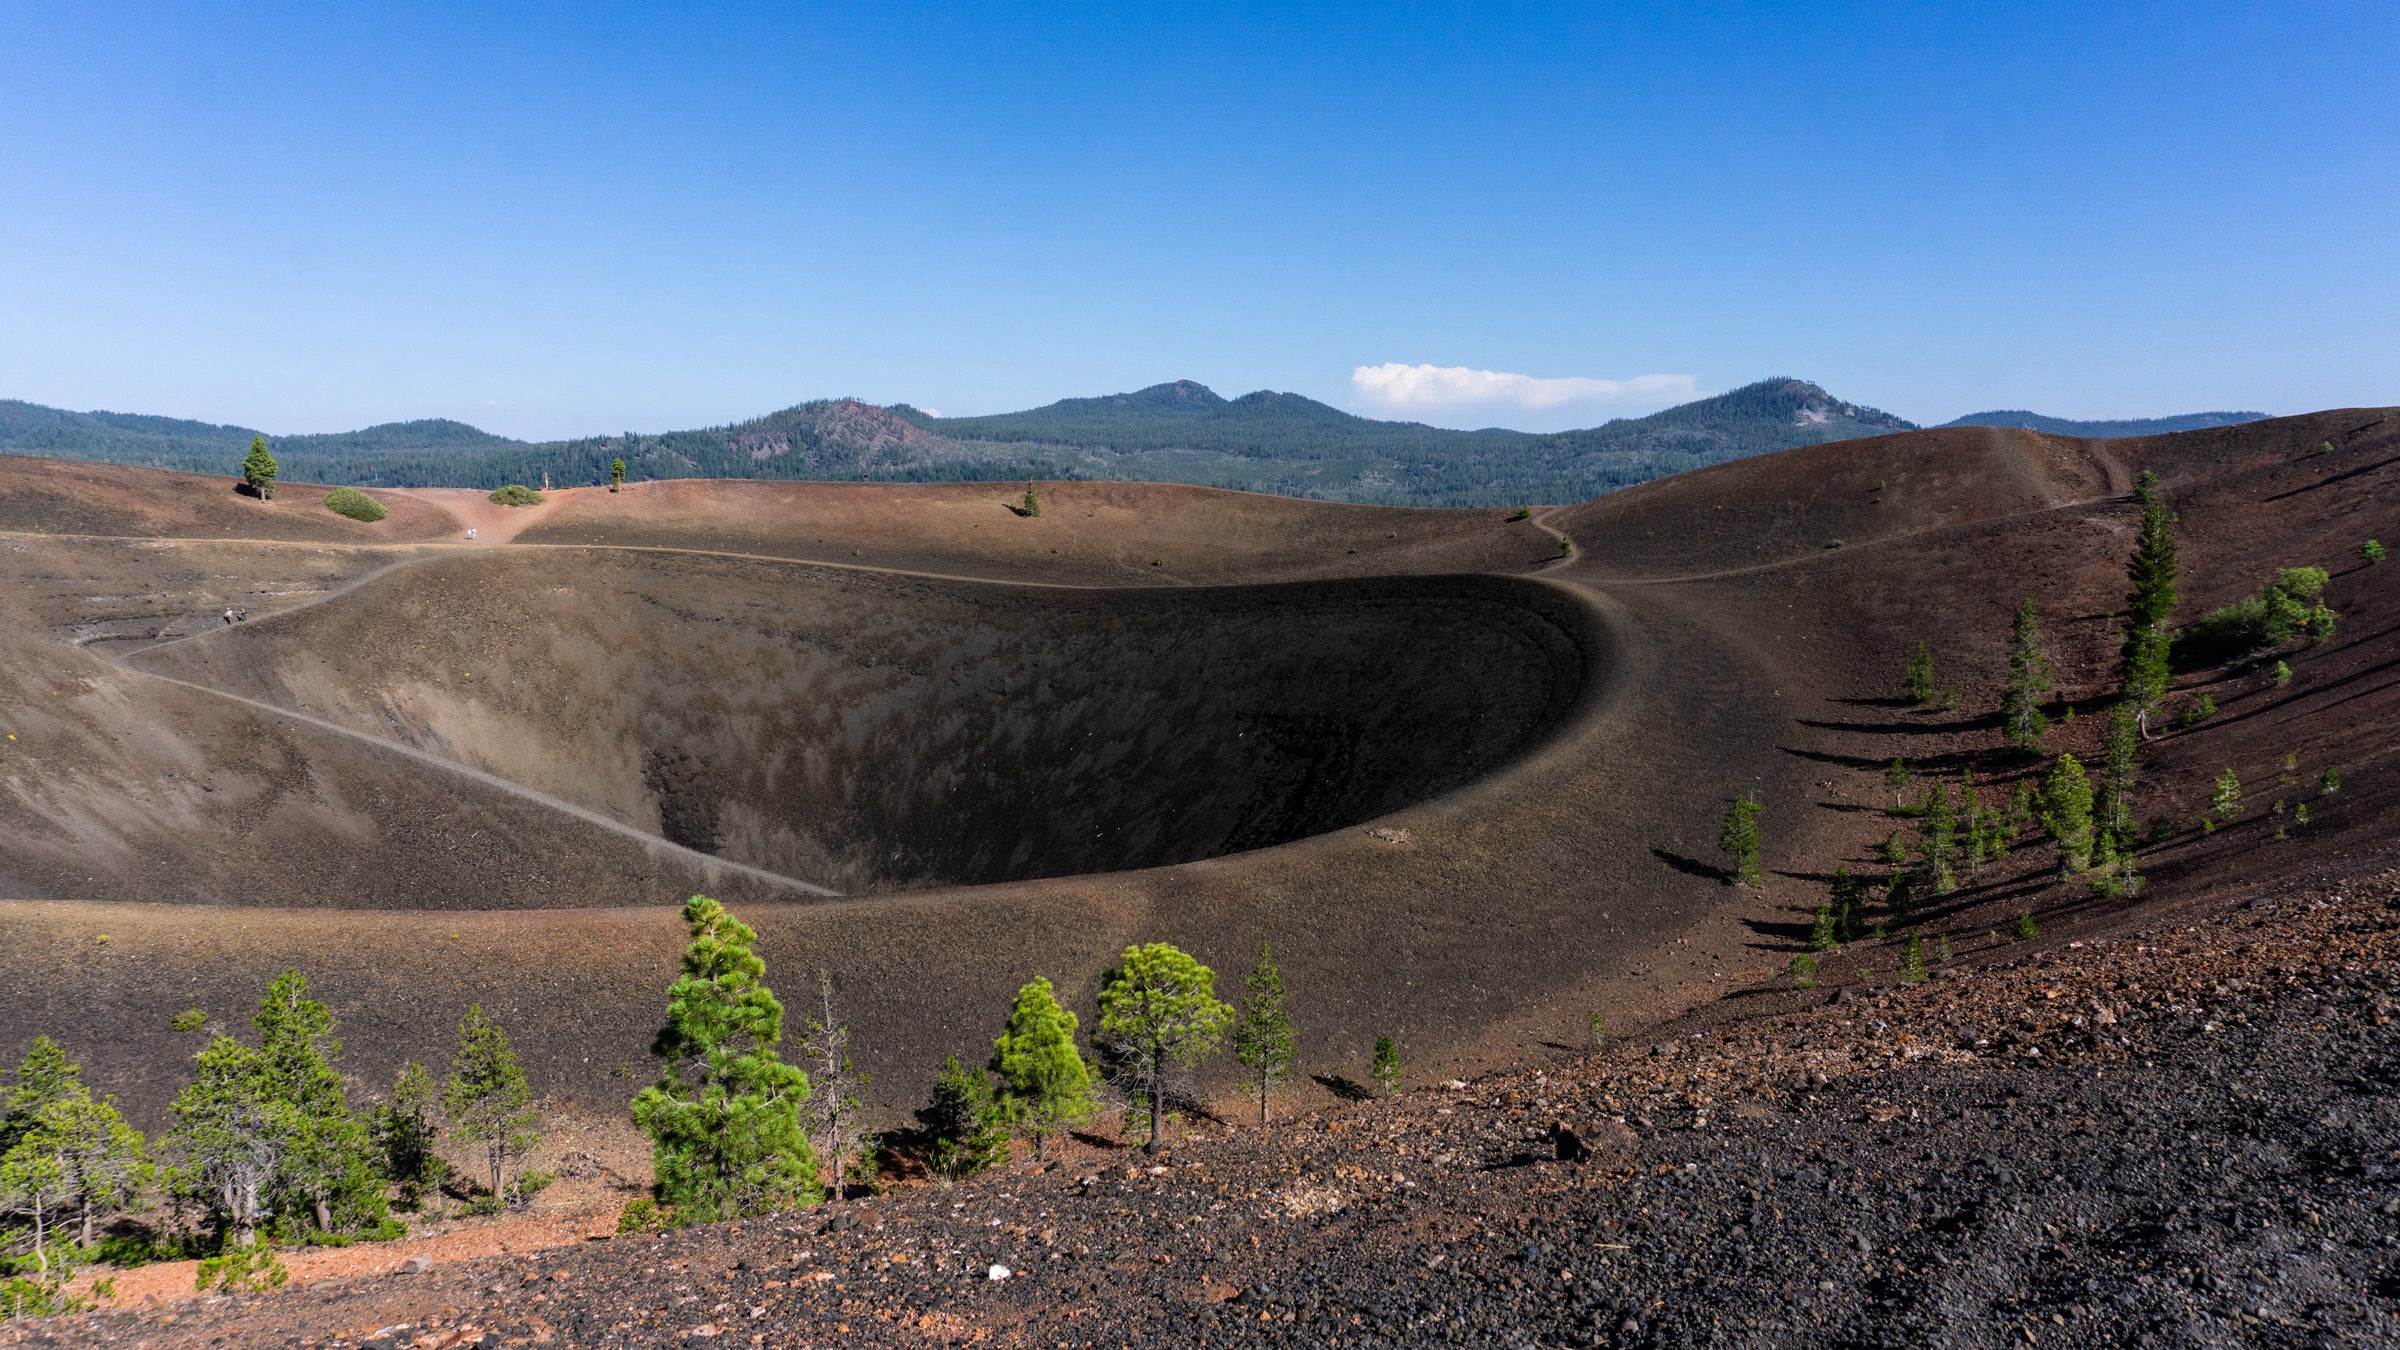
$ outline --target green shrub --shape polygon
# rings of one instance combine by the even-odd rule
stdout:
[[[540,503],[543,499],[538,491],[520,484],[510,484],[493,491],[488,497],[494,502],[506,506],[527,506]]]
[[[1504,518],[1509,522],[1525,521],[1532,516],[1532,509],[1528,506],[1521,506]]]
[[[383,520],[388,513],[380,502],[357,489],[344,487],[334,490],[324,500],[325,506],[337,514],[362,522],[371,523]]]
[[[2371,565],[2379,564],[2385,561],[2387,554],[2384,546],[2376,539],[2370,538],[2361,546],[2360,555],[2365,562]]]
[[[1788,966],[1795,988],[1808,989],[1817,987],[1818,982],[1816,978],[1817,965],[1814,959],[1806,952],[1794,954]]]
[[[203,1010],[194,1008],[176,1014],[171,1023],[172,1029],[180,1033],[188,1033],[202,1030],[207,1025],[207,1016]]]
[[[195,1288],[201,1292],[216,1287],[227,1293],[270,1291],[281,1287],[289,1281],[289,1272],[277,1257],[271,1244],[261,1242],[253,1246],[228,1248],[222,1255],[200,1261],[197,1272]]]
[[[2039,930],[2030,913],[2021,913],[2015,922],[2014,934],[2015,940],[2026,941],[2038,938]]]
[[[2212,698],[2205,694],[2201,694],[2183,708],[2179,720],[2183,726],[2193,726],[2215,715],[2218,709]]]
[[[2322,567],[2284,568],[2273,583],[2234,604],[2212,612],[2175,638],[2178,654],[2192,660],[2219,660],[2281,645],[2299,636],[2316,643],[2333,636],[2337,617],[2322,601],[2320,597],[2330,577]]]
[[[0,1316],[33,1318],[47,1317],[88,1310],[91,1304],[67,1293],[61,1283],[22,1277],[11,1277],[0,1282]]]
[[[621,1213],[617,1228],[618,1233],[632,1233],[658,1230],[663,1226],[666,1218],[657,1202],[648,1198],[638,1198],[628,1202]]]

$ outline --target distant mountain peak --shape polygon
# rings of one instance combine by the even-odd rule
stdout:
[[[1227,401],[1207,386],[1195,381],[1179,379],[1128,393],[1110,396],[1108,402],[1121,407],[1145,407],[1178,406],[1205,408],[1218,406]]]

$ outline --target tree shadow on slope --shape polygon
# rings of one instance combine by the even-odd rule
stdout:
[[[1681,873],[1722,883],[1730,879],[1730,874],[1725,868],[1678,854],[1661,847],[1653,846],[1650,851],[1658,859]]]
[[[1956,734],[1998,728],[2001,724],[2002,718],[1996,713],[1937,722],[1901,723],[1882,723],[1835,721],[1800,718],[1798,724],[1815,729],[1852,733],[1884,735]]]
[[[1927,756],[1909,761],[1909,768],[1920,777],[1928,775],[1946,776],[1965,768],[1983,769],[1992,761],[1992,751],[1978,750]],[[1888,765],[1889,760],[1866,756],[1849,755],[1784,746],[1777,749],[1796,758],[1863,771],[1880,771]]]
[[[1316,1083],[1343,1100],[1353,1102],[1364,1102],[1374,1100],[1377,1094],[1370,1088],[1342,1075],[1317,1074],[1311,1076]]]

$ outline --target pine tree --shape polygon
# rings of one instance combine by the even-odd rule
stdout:
[[[2112,710],[2103,744],[2102,780],[2095,807],[2096,826],[2120,850],[2130,848],[2135,838],[2136,824],[2132,800],[2138,780],[2138,756],[2139,734],[2134,709],[2122,701]]]
[[[394,1083],[391,1102],[375,1112],[372,1133],[383,1156],[384,1171],[399,1190],[398,1205],[411,1211],[420,1207],[426,1194],[438,1188],[448,1174],[448,1165],[438,1152],[438,1130],[432,1117],[438,1093],[425,1066],[410,1060]]]
[[[1887,784],[1894,793],[1895,808],[1902,806],[1905,800],[1905,793],[1911,782],[1911,774],[1903,759],[1896,756],[1887,768],[1885,775]]]
[[[633,1121],[651,1138],[659,1197],[676,1208],[678,1218],[698,1222],[782,1208],[820,1198],[815,1161],[799,1115],[811,1092],[807,1074],[778,1058],[783,1008],[763,979],[765,963],[751,951],[757,935],[710,897],[694,896],[681,911],[692,937],[682,961],[682,974],[670,988],[668,1016],[652,1050],[664,1063],[661,1083],[645,1089],[632,1102]]]
[[[990,1069],[1000,1080],[997,1102],[1003,1118],[1032,1134],[1037,1159],[1044,1156],[1046,1138],[1087,1121],[1096,1110],[1091,1071],[1075,1043],[1078,1017],[1058,1003],[1049,979],[1038,977],[1018,990],[1006,1028],[996,1042]]]
[[[1903,686],[1906,697],[1912,703],[1922,705],[1933,701],[1939,691],[1933,658],[1928,644],[1920,640],[1905,669]]]
[[[2031,599],[2023,600],[2013,623],[2008,655],[2008,676],[2001,707],[2004,737],[2011,746],[2026,751],[2039,751],[2048,723],[2040,707],[2050,687],[2052,666],[2041,650],[2038,619]]]
[[[520,1159],[538,1143],[539,1112],[504,1029],[473,1003],[460,1024],[456,1050],[443,1095],[453,1139],[481,1154],[494,1206],[508,1203],[506,1179],[510,1159]]]
[[[279,465],[271,453],[263,436],[255,436],[241,467],[244,482],[262,501],[271,500],[275,489],[275,480],[279,472]]]
[[[92,1247],[96,1218],[130,1202],[151,1173],[146,1140],[123,1117],[111,1099],[96,1100],[81,1092],[43,1110],[36,1129],[19,1147],[44,1149],[55,1161],[66,1182],[68,1196],[80,1213],[80,1243],[87,1249]]]
[[[1900,977],[1905,984],[1914,985],[1923,983],[1926,977],[1924,961],[1919,937],[1913,930],[1908,936],[1903,947],[1899,968]]]
[[[1969,875],[1977,874],[1990,853],[1989,848],[1987,810],[1982,803],[1972,769],[1962,770],[1961,797],[1958,815],[1959,826],[1964,838],[1963,847]]]
[[[2172,634],[2167,622],[2177,602],[2174,516],[2154,493],[2148,497],[2135,552],[2128,565],[2129,594],[2126,626],[2121,648],[2120,700],[2130,706],[2137,732],[2146,736],[2149,718],[2163,704],[2171,685],[2169,663]]]
[[[1819,905],[1813,913],[1808,944],[1812,950],[1831,950],[1837,945],[1836,932],[1836,918],[1834,905]]]
[[[49,1248],[50,1232],[58,1220],[60,1210],[71,1201],[69,1182],[54,1152],[46,1147],[39,1131],[29,1134],[0,1158],[0,1213],[23,1215],[31,1221],[31,1235],[40,1278],[46,1282],[50,1273]]]
[[[1401,1071],[1401,1059],[1396,1039],[1388,1034],[1378,1036],[1373,1049],[1371,1065],[1371,1075],[1381,1093],[1389,1097],[1398,1093]]]
[[[1764,882],[1760,855],[1761,833],[1757,818],[1762,808],[1748,790],[1729,804],[1721,826],[1719,846],[1733,861],[1727,876],[1728,884],[1756,887]]]
[[[320,1229],[329,1232],[347,1231],[382,1220],[388,1212],[385,1177],[367,1124],[351,1111],[343,1079],[334,1066],[343,1047],[332,1035],[334,1019],[327,1005],[308,997],[308,982],[295,968],[272,981],[251,1023],[260,1035],[259,1055],[268,1092],[288,1104],[293,1128],[272,1206],[282,1215],[310,1211]]]
[[[86,1091],[80,1081],[80,1068],[49,1035],[37,1036],[14,1074],[14,1081],[4,1099],[5,1108],[0,1110],[0,1156],[9,1151],[36,1127],[42,1112],[54,1103],[69,1099]]]
[[[300,1132],[294,1107],[270,1089],[269,1068],[260,1052],[221,1034],[197,1056],[198,1074],[168,1109],[173,1127],[165,1142],[174,1164],[168,1175],[170,1192],[197,1205],[223,1238],[245,1248],[254,1243],[257,1229],[274,1212],[271,1200],[283,1177],[291,1139]]]
[[[915,1113],[929,1141],[926,1163],[929,1172],[948,1181],[957,1181],[1006,1163],[1009,1135],[1001,1106],[996,1102],[990,1081],[983,1071],[965,1068],[956,1056],[951,1056],[935,1083],[931,1102]]]
[[[833,1179],[827,1197],[837,1199],[845,1195],[853,1166],[872,1169],[872,1134],[860,1093],[871,1080],[867,1074],[855,1068],[847,1051],[852,1032],[835,1014],[831,973],[820,969],[819,1013],[805,1021],[797,1043],[812,1084],[809,1099],[803,1106],[802,1119],[815,1156]]]
[[[1894,921],[1906,923],[1911,917],[1914,898],[1914,885],[1911,873],[1905,869],[1893,871],[1888,881],[1885,894],[1885,903]],[[1877,935],[1881,935],[1879,925]]]
[[[1139,1109],[1147,1118],[1149,1138],[1145,1148],[1154,1154],[1162,1143],[1167,1074],[1172,1065],[1193,1063],[1216,1048],[1235,1011],[1213,997],[1213,971],[1168,943],[1129,946],[1119,966],[1105,975],[1099,998],[1101,1032],[1116,1052],[1140,1099]]]
[[[1030,476],[1027,481],[1023,502],[1023,514],[1028,517],[1038,517],[1041,513],[1040,503],[1036,493],[1034,481]]]
[[[1908,848],[1901,830],[1893,829],[1878,847],[1879,854],[1888,867],[1896,869],[1905,865],[1908,857]]]
[[[2228,821],[2239,817],[2243,810],[2239,780],[2231,768],[2227,768],[2214,782],[2209,813],[2221,821]]]
[[[1257,963],[1245,982],[1245,997],[1234,1031],[1235,1059],[1244,1072],[1245,1086],[1258,1097],[1260,1124],[1268,1123],[1269,1098],[1275,1086],[1286,1077],[1297,1043],[1278,967],[1273,962],[1269,943],[1262,941]]]
[[[626,476],[626,467],[625,462],[621,457],[612,459],[610,467],[610,492],[620,491]]]
[[[2042,791],[2043,824],[2051,835],[2061,861],[2062,874],[2080,873],[2090,865],[2093,848],[2093,825],[2092,792],[2083,768],[2072,754],[2060,754],[2046,779]]]

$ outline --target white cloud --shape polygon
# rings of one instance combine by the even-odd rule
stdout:
[[[1559,413],[1571,408],[1595,412],[1651,411],[1700,397],[1696,375],[1650,374],[1619,380],[1573,377],[1550,378],[1470,368],[1390,363],[1355,368],[1350,379],[1356,402],[1385,412],[1437,416],[1472,409],[1494,412]]]

